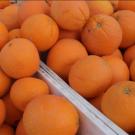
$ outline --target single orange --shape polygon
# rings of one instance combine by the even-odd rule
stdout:
[[[98,56],[92,55],[91,55],[77,61],[71,68],[69,74],[69,82],[70,86],[80,94],[85,97],[88,98],[92,98],[99,95],[103,92],[108,89],[108,88],[111,84],[112,78],[112,73],[110,65],[102,58]]]
[[[86,1],[83,0],[79,1],[71,0],[73,1],[66,0],[62,0],[64,1],[53,1],[51,4],[51,15],[57,23],[62,29],[75,31],[80,30],[83,28],[89,18],[89,9],[87,4]]]
[[[36,46],[39,51],[45,51],[49,49],[55,44],[58,39],[59,34],[59,30],[57,25],[53,19],[48,16],[44,14],[36,14],[38,15],[34,15],[30,17],[25,21],[24,22],[21,27],[21,33],[22,37],[26,38],[32,41]]]
[[[10,92],[10,97],[13,103],[16,107],[17,108],[22,111],[24,111],[25,108],[28,103],[34,98],[40,95],[47,94],[49,94],[49,89],[47,84],[42,80],[36,78],[30,77],[26,77],[28,78],[23,78],[16,81],[12,86]]]
[[[40,61],[38,51],[35,46],[32,42],[26,39],[20,38],[16,38],[7,43],[1,51],[0,54],[0,65],[4,72],[11,77],[16,79],[33,75],[38,70]]]
[[[77,133],[79,126],[79,116],[77,111],[73,105],[68,101],[65,98],[57,96],[51,95],[43,95],[36,98],[29,103],[24,112],[23,118],[23,122],[25,130],[28,135],[69,135],[74,135]]]
[[[135,129],[135,107],[134,109],[135,103],[135,82],[129,81],[123,81],[125,82],[120,82],[114,85],[107,90],[102,99],[101,107],[104,114],[119,126],[125,130],[125,131],[129,132],[133,132]]]
[[[128,81],[129,79],[129,71],[128,67],[124,61],[123,60],[116,57],[104,57],[106,56],[102,57],[107,61],[110,66],[112,70],[113,77],[112,82],[112,84],[122,81]]]
[[[128,10],[120,10],[116,12],[115,12],[113,16],[114,16],[120,25],[122,30],[122,41],[120,47],[122,48],[126,48],[134,44],[135,42],[135,29],[134,25],[135,19],[135,12]]]
[[[112,17],[107,15],[101,14],[97,15],[95,15],[90,18],[87,24],[84,28],[82,32],[82,41],[86,47],[89,52],[96,55],[109,55],[115,51],[120,45],[122,38],[122,31],[120,26],[118,22]]]

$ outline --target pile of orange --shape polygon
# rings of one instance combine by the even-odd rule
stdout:
[[[96,0],[88,1],[83,0],[79,1],[75,0],[69,1],[70,0],[56,1],[48,0],[19,1],[19,3],[12,3],[8,0],[0,1],[0,83],[0,132],[3,135],[57,135],[74,135],[77,133],[79,126],[79,116],[74,106],[65,99],[61,97],[50,95],[50,90],[46,82],[34,77],[35,73],[38,71],[40,63],[40,58],[56,73],[62,78],[77,92],[101,111],[109,118],[126,131],[131,132],[135,131],[135,75],[135,29],[134,25],[135,21],[135,1],[121,0],[108,0],[100,1]],[[41,58],[45,53],[46,58]]]
[[[79,122],[79,114],[76,108],[68,101],[64,97],[55,96],[51,94],[51,90],[46,82],[36,77],[35,73],[39,70],[40,60],[40,54],[45,51],[49,49],[56,43],[59,38],[59,28],[57,24],[54,19],[50,17],[50,4],[44,0],[38,1],[24,1],[20,3],[13,4],[8,0],[0,1],[0,67],[0,135],[57,135],[75,135],[78,131],[80,125]],[[86,50],[82,43],[74,39],[70,39],[66,41],[63,38],[63,44],[67,42],[67,49],[72,52],[72,44],[74,49],[80,51],[80,55],[72,53],[71,59],[67,55],[67,59],[72,60],[67,68],[67,72],[63,71],[63,75],[67,77],[70,64],[78,59],[88,55]],[[52,56],[50,56],[50,61],[54,57],[52,51]],[[76,38],[78,33],[73,34]],[[67,34],[61,34],[62,37]],[[71,48],[68,46],[71,42]],[[64,45],[60,46],[60,48]]]

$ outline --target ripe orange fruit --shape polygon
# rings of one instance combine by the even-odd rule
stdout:
[[[0,44],[0,50],[1,50],[3,46],[7,43],[9,39],[8,35],[8,31],[6,27],[3,23],[0,22],[0,33],[1,37]]]
[[[0,12],[0,21],[5,24],[8,29],[9,30],[16,29],[14,28],[19,28],[18,17],[18,5],[17,4],[13,4],[9,6],[4,9]]]
[[[101,107],[104,114],[113,121],[119,126],[125,130],[125,131],[130,132],[134,131],[135,127],[135,108],[134,110],[135,102],[135,82],[127,81],[123,81],[125,82],[120,82],[114,85],[107,90],[102,99]]]
[[[82,29],[89,18],[89,9],[87,4],[86,1],[82,0],[84,1],[79,1],[71,0],[73,1],[65,0],[63,1],[53,1],[51,4],[51,15],[57,23],[62,29],[69,30],[73,31],[80,30]]]
[[[33,75],[38,69],[39,67],[39,63],[40,61],[38,52],[36,48],[32,42],[26,39],[20,38],[16,38],[18,39],[14,39],[7,43],[1,51],[0,54],[0,65],[1,67],[7,75],[16,79],[24,77]]]
[[[129,71],[128,67],[124,61],[116,57],[104,57],[104,58],[108,63],[110,66],[112,70],[113,75],[112,84],[122,81],[128,81],[129,79]]]
[[[91,16],[98,14],[102,14],[111,15],[113,12],[113,7],[110,1],[108,0],[101,1],[97,0],[90,0],[92,1],[87,1],[89,8]]]
[[[119,0],[118,7],[119,10],[130,10],[135,11],[135,1],[131,0],[132,1],[124,0]]]
[[[27,134],[30,135],[57,135],[74,135],[77,133],[79,125],[79,116],[76,109],[75,108],[72,104],[65,99],[65,98],[52,95],[43,95],[37,98],[36,98],[29,103],[24,112],[23,119],[24,128],[25,128]],[[38,127],[37,125],[38,122]]]
[[[20,29],[14,29],[10,31],[9,32],[9,40],[11,40],[17,38],[21,38],[21,34]]]
[[[18,125],[17,124],[16,134],[14,135],[27,135],[25,129],[24,128],[23,121],[21,119]]]
[[[61,30],[63,29],[60,30],[59,39],[69,38],[78,39],[80,38],[80,32],[73,31]]]
[[[0,9],[6,8],[5,7],[10,5],[10,0],[1,0],[0,3]]]
[[[102,98],[104,94],[104,93],[101,94],[93,98],[89,99],[89,102],[99,110],[101,110],[101,104]]]
[[[131,63],[135,58],[135,45],[134,45],[130,47],[126,49],[126,50],[124,54],[124,60],[127,64],[129,67]]]
[[[3,101],[3,100],[0,99],[0,127],[2,125],[5,120],[6,114],[6,110],[5,105]]]
[[[46,15],[42,14],[36,14],[38,15],[34,15],[28,18],[22,25],[21,29],[21,33],[22,37],[26,38],[32,41],[36,46],[39,51],[45,51],[49,49],[54,45],[58,38],[59,34],[59,30],[57,25],[53,20],[53,19]]]
[[[122,32],[120,26],[116,20],[113,17],[101,14],[100,15],[96,15],[91,17],[88,22],[83,31],[82,32],[82,41],[86,47],[89,52],[93,54],[100,55],[108,55],[114,52],[120,45],[122,38]]]
[[[70,72],[69,73],[69,82],[70,86],[78,92],[78,93],[87,98],[92,98],[99,95],[106,90],[110,86],[112,79],[112,73],[111,68],[107,62],[104,59],[94,55],[90,55],[92,56],[89,56],[77,61],[71,68]],[[98,78],[97,76],[98,74]]]
[[[14,131],[13,128],[6,124],[3,124],[0,128],[0,135],[14,135]]]
[[[86,56],[88,56],[87,52],[84,46],[78,41],[74,39],[61,39],[63,40],[59,40],[50,51],[47,58],[47,65],[54,71],[64,79],[67,80],[68,78],[68,74],[71,67],[76,61]]]
[[[24,111],[25,108],[28,103],[34,98],[40,95],[47,94],[49,94],[49,89],[47,84],[43,81],[39,79],[30,77],[26,77],[28,78],[23,78],[16,81],[12,86],[10,92],[10,97],[13,103],[19,110]]]
[[[21,119],[22,115],[22,113],[18,110],[16,108],[12,102],[10,98],[9,94],[7,95],[3,98],[4,104],[5,102],[6,112],[6,123],[10,125],[15,126],[17,122]]]
[[[123,35],[122,40],[120,47],[122,48],[126,48],[134,44],[135,42],[135,29],[134,25],[135,19],[135,12],[127,10],[121,10],[123,11],[119,11],[115,12],[113,16],[114,16],[119,23],[121,27]]]
[[[0,83],[1,81],[0,86],[0,97],[4,96],[8,91],[11,85],[11,78],[9,78],[0,68]]]
[[[32,0],[30,1],[25,1],[21,2],[19,6],[18,13],[19,23],[21,24],[28,18],[33,15],[43,13],[49,13],[49,6],[47,2],[43,0],[37,1]]]
[[[117,50],[115,50],[112,54],[108,55],[105,56],[106,57],[116,57],[122,59],[123,59],[123,57],[121,52],[118,48]],[[104,56],[103,56],[103,57],[104,57]]]
[[[131,78],[134,82],[135,80],[135,59],[131,62],[130,67],[130,72]]]

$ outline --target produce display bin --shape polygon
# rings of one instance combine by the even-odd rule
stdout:
[[[50,88],[52,93],[56,95],[62,96],[69,100],[78,110],[80,114],[80,129],[78,135],[128,135],[127,133],[120,128],[105,116],[100,112],[92,105],[88,102],[76,92],[69,86],[57,75],[48,67],[47,67],[42,61],[40,65],[40,69],[38,72],[38,77],[47,82]]]

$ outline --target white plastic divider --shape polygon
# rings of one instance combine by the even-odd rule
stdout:
[[[79,133],[79,135],[128,135],[127,133],[120,128],[99,111],[76,92],[57,75],[48,67],[42,62],[41,61],[40,70],[38,71],[40,78],[41,78],[46,81],[51,89],[52,93],[56,94],[57,95],[63,96],[66,98],[79,110],[80,114],[80,119],[81,127]]]

